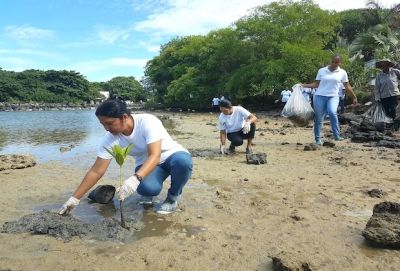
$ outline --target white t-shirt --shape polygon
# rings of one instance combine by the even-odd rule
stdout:
[[[287,102],[289,99],[291,95],[291,91],[289,90],[284,90],[281,92],[282,98],[282,102]]]
[[[123,148],[127,147],[130,143],[134,143],[129,155],[134,157],[136,166],[142,165],[148,157],[147,145],[162,139],[161,152],[161,156],[159,164],[161,164],[172,154],[179,151],[189,152],[175,141],[171,137],[166,130],[159,119],[153,115],[149,114],[134,114],[132,116],[134,120],[134,129],[131,135],[127,136],[121,134],[117,135],[107,132],[98,151],[98,157],[105,159],[112,159],[112,156],[103,148],[105,147],[111,150],[115,144]]]
[[[312,92],[311,88],[303,88],[302,92],[303,96],[306,100],[308,102],[310,102],[310,95]]]
[[[318,89],[318,90],[315,94],[315,95],[326,96],[331,97],[340,95],[339,94],[339,88],[341,83],[348,82],[348,77],[347,72],[339,67],[335,71],[331,72],[328,68],[329,67],[324,67],[319,70],[315,79],[320,81],[320,83]]]
[[[219,117],[218,124],[219,130],[226,130],[227,133],[237,132],[241,130],[243,127],[247,118],[249,117],[251,113],[247,110],[240,106],[232,106],[234,112],[230,115],[224,115],[222,112]]]
[[[215,97],[214,99],[213,97],[212,103],[213,101],[213,105],[219,105],[219,100],[220,102],[219,98]]]

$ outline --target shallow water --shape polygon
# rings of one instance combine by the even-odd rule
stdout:
[[[33,154],[36,158],[37,162],[60,161],[67,161],[78,155],[86,153],[94,154],[94,158],[100,143],[105,133],[103,126],[99,123],[94,110],[80,110],[78,111],[29,111],[7,112],[0,112],[0,154],[17,154],[26,153]],[[69,151],[61,152],[60,147],[69,148]]]

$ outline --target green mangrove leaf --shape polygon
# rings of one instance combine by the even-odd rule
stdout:
[[[128,155],[134,145],[134,143],[131,143],[130,145],[123,149],[124,153],[123,154],[124,158]]]
[[[107,152],[115,158],[115,156],[114,152],[110,150],[105,147],[103,147]]]
[[[118,165],[121,166],[122,166],[124,162],[124,158],[122,154],[121,153],[117,153],[115,156],[115,159]]]
[[[113,149],[114,147],[114,153],[117,154],[118,153],[123,154],[122,148],[118,145],[114,145]]]

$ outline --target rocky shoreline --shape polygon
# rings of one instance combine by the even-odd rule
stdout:
[[[99,103],[90,102],[90,104],[85,103],[81,104],[73,104],[69,103],[65,104],[57,103],[18,103],[0,102],[0,112],[26,111],[48,111],[71,110],[93,110],[98,107]],[[129,106],[130,109],[137,109],[144,108],[139,104],[134,104]]]

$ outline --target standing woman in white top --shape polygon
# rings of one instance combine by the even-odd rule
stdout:
[[[140,204],[153,204],[153,196],[160,194],[165,180],[171,175],[171,184],[165,201],[155,212],[162,214],[172,213],[176,208],[184,187],[191,176],[193,164],[190,153],[178,143],[172,139],[158,118],[150,114],[132,114],[127,108],[125,102],[118,99],[109,99],[100,104],[95,113],[100,122],[107,131],[102,143],[99,147],[97,158],[91,169],[87,172],[81,183],[73,194],[58,212],[62,214],[70,212],[78,205],[82,196],[97,183],[104,174],[113,158],[104,148],[113,149],[113,145],[119,145],[122,149],[134,143],[129,155],[135,157],[135,167],[134,174],[123,182],[122,186],[117,189],[117,197],[121,201],[133,194],[135,191],[142,196],[139,201]]]
[[[218,112],[219,110],[219,102],[220,100],[217,96],[216,94],[215,96],[212,100],[212,103],[213,111]]]
[[[339,125],[337,114],[337,110],[339,102],[339,87],[342,82],[346,91],[350,94],[353,99],[353,104],[357,105],[357,98],[353,90],[348,81],[347,72],[339,67],[342,61],[342,55],[336,53],[331,59],[331,64],[318,70],[315,83],[309,84],[303,84],[302,86],[304,87],[317,89],[313,97],[313,103],[315,114],[316,114],[314,128],[314,132],[315,140],[317,145],[322,145],[321,136],[321,131],[325,113],[326,110],[329,116],[334,138],[337,141],[341,140]]]
[[[284,90],[282,90],[280,95],[280,99],[279,99],[274,102],[276,103],[280,100],[281,100],[281,107],[284,108],[292,93],[287,86],[286,86]]]

